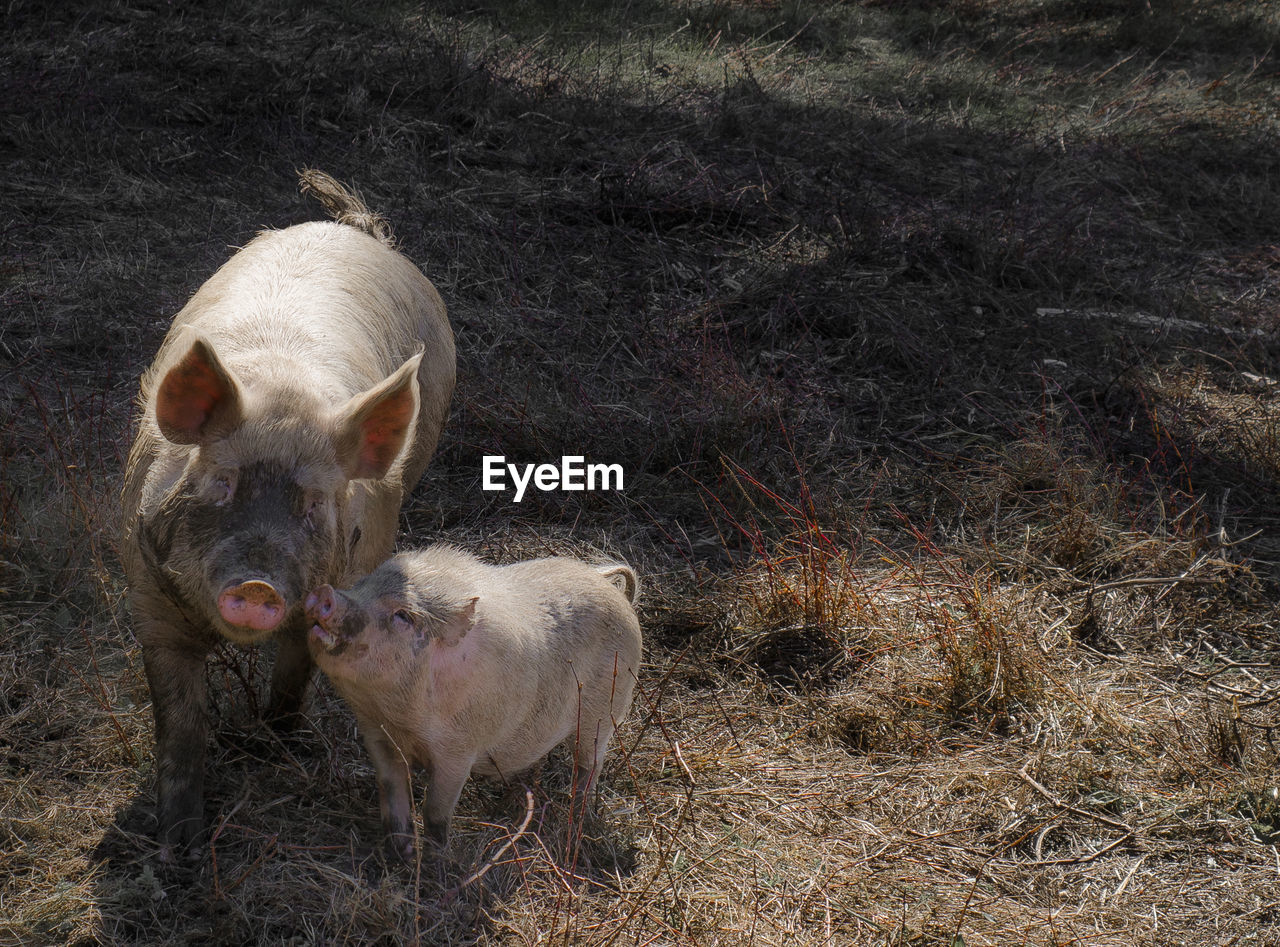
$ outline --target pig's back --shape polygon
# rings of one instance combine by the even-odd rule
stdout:
[[[305,385],[335,406],[384,379],[421,348],[425,354],[418,373],[421,401],[417,440],[404,471],[404,482],[411,486],[426,468],[444,422],[455,379],[455,348],[444,305],[433,285],[407,258],[369,234],[345,224],[317,221],[261,234],[220,268],[196,293],[177,316],[149,375],[158,379],[186,345],[181,327],[192,326],[210,338],[223,361],[249,384]]]
[[[561,658],[608,653],[611,661],[613,653],[620,652],[627,660],[638,661],[640,650],[638,623],[630,603],[622,592],[592,566],[571,558],[555,557],[518,562],[499,568],[502,584],[511,600],[521,601],[530,614],[527,619],[530,626],[541,629],[541,648]]]
[[[452,348],[442,303],[432,284],[404,256],[356,228],[332,222],[314,222],[261,234],[220,268],[196,293],[176,317],[168,340],[175,338],[181,325],[195,326],[213,341],[221,359],[248,380],[271,367],[262,360],[263,353],[308,365],[332,379],[348,395],[364,390],[388,375],[423,344],[431,352]]]
[[[505,699],[501,692],[491,695],[503,713],[473,770],[481,775],[498,775],[518,771],[541,759],[551,748],[577,733],[594,733],[625,714],[639,666],[641,647],[639,624],[631,605],[621,591],[589,565],[570,559],[553,558],[527,561],[494,568],[494,583],[490,588],[490,605],[495,611],[504,599],[508,604],[484,631],[489,636],[504,630],[511,636],[511,650],[502,656],[504,664],[519,670],[518,679],[509,682],[511,694],[523,690],[523,700]]]

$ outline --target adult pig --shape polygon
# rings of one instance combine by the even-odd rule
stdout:
[[[625,565],[594,566],[559,556],[494,567],[447,545],[396,555],[345,593],[324,585],[307,596],[311,650],[315,660],[354,711],[379,780],[382,821],[390,853],[409,861],[414,853],[409,766],[416,763],[431,770],[425,804],[427,833],[443,845],[453,810],[469,773],[505,778],[531,766],[563,741],[575,749],[575,796],[586,805],[615,727],[630,706],[641,654],[641,634],[634,608],[636,574]]]
[[[203,772],[207,734],[205,660],[221,639],[249,646],[272,636],[279,642],[266,717],[281,730],[296,724],[313,666],[308,650],[303,598],[315,586],[366,573],[391,553],[402,497],[419,479],[435,448],[455,381],[455,349],[444,306],[434,287],[409,260],[393,249],[384,223],[335,181],[317,172],[303,172],[303,188],[315,192],[336,219],[262,233],[221,267],[178,313],[141,385],[137,434],[129,456],[123,491],[122,558],[129,584],[135,632],[142,648],[156,727],[158,826],[163,855],[196,842],[203,828]]]

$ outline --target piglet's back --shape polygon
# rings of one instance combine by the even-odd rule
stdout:
[[[571,655],[593,647],[612,651],[621,646],[626,657],[638,662],[640,651],[640,632],[631,603],[620,588],[602,573],[603,568],[568,558],[543,558],[498,567],[506,604],[523,619],[545,627],[553,646]]]

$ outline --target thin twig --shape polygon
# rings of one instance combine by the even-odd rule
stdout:
[[[1093,820],[1123,831],[1131,836],[1135,833],[1133,828],[1125,823],[1073,806],[1057,798],[1045,787],[1028,774],[1025,764],[1019,771],[1017,775],[1056,807]]]
[[[1122,881],[1106,900],[1113,902],[1122,894],[1138,869],[1148,856],[1144,853],[1135,862],[1130,868]]]
[[[1038,867],[1058,865],[1081,864],[1089,863],[1135,837],[1131,832],[1121,836],[1105,846],[1084,856],[1056,859],[1045,861],[1037,861],[1030,863]]]
[[[1091,587],[1086,594],[1090,599],[1094,594],[1123,587],[1157,585],[1198,584],[1212,584],[1222,581],[1217,577],[1207,577],[1184,575],[1180,576],[1154,577],[1138,577],[1119,580]]]

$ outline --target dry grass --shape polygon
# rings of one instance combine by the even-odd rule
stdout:
[[[416,943],[1009,945],[1265,945],[1280,942],[1279,698],[1277,281],[1276,11],[1257,3],[758,2],[254,4],[16,3],[0,43],[5,222],[0,237],[0,943]],[[207,809],[215,838],[198,862],[167,869],[154,857],[151,711],[113,549],[118,488],[136,379],[183,299],[254,230],[318,216],[295,192],[294,168],[316,166],[358,186],[445,295],[457,330],[461,380],[442,450],[402,517],[406,544],[446,537],[501,560],[555,552],[623,555],[642,572],[647,665],[601,786],[602,825],[585,833],[567,805],[570,761],[564,753],[510,787],[468,786],[449,851],[400,872],[379,860],[375,782],[347,710],[321,681],[303,734],[281,743],[255,720],[270,653],[224,650],[209,666],[214,718]],[[480,489],[480,457],[494,452],[525,463],[580,453],[627,468],[623,494],[534,494],[519,505]]]

